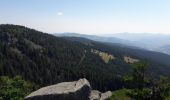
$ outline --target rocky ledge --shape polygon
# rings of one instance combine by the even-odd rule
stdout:
[[[45,87],[42,88],[32,93],[23,99],[26,100],[106,100],[113,94],[109,91],[104,93],[100,93],[102,92],[96,90],[92,90],[90,85],[88,81],[85,79],[80,79],[80,80],[72,82],[66,82],[58,83],[58,84]]]

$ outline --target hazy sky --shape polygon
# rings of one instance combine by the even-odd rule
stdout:
[[[53,33],[54,32],[70,32],[85,33],[104,34],[124,32],[143,33],[143,32],[148,33],[170,33],[170,0],[0,0],[0,23],[3,24],[9,23],[10,24],[15,24],[24,25],[41,31]]]

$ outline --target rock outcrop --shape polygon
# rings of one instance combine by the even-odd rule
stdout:
[[[107,92],[101,94],[101,96],[100,100],[106,100],[110,97],[112,96],[112,92],[111,91],[107,91]]]
[[[110,99],[108,98],[112,96],[112,92],[110,91],[104,92],[106,93],[101,93],[100,91],[96,90],[92,90],[90,96],[89,95],[90,100],[105,100]]]
[[[111,92],[102,93],[96,90],[91,90],[91,87],[89,83],[86,79],[80,79],[80,80],[72,82],[63,82],[58,84],[45,87],[42,88],[32,93],[23,99],[26,100],[104,100],[108,99],[111,95]]]

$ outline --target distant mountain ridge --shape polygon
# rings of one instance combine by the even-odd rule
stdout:
[[[76,33],[61,33],[59,34],[54,34],[55,36],[64,37],[62,36],[71,37],[81,37],[96,41],[107,42],[111,41],[115,43],[130,43],[130,41],[125,40],[113,37],[102,37],[94,35],[88,35]]]
[[[54,34],[55,36],[62,37],[79,37],[80,38],[81,37],[96,41],[101,42],[105,42],[116,43],[129,46],[138,47],[137,44],[136,44],[132,41],[127,40],[118,38],[116,37],[109,37],[105,36],[101,37],[103,36],[90,35],[75,33],[59,33],[57,34],[58,33]]]
[[[164,45],[164,46],[157,48],[157,51],[163,52],[170,55],[170,45]]]
[[[96,41],[105,42],[118,43],[129,46],[132,46],[145,49],[148,50],[160,52],[167,54],[169,54],[170,56],[169,50],[168,48],[164,48],[165,46],[170,45],[170,35],[162,34],[152,34],[146,33],[144,34],[140,33],[142,34],[138,34],[132,33],[134,34],[128,33],[121,33],[106,35],[103,36],[89,35],[74,33],[62,33],[58,34],[54,34],[57,36],[61,36],[78,37],[82,37]]]
[[[165,47],[169,45],[170,45],[170,35],[168,34],[159,34],[143,33],[144,34],[140,33],[139,34],[135,33],[137,34],[133,33],[134,34],[128,33],[119,33],[115,34],[109,35],[115,37],[122,39],[133,41],[136,41],[137,43],[141,42],[139,43],[143,44],[147,46],[143,48],[145,48],[151,50],[165,53],[170,55],[170,53],[168,51],[170,50],[167,48],[163,48]],[[138,45],[142,47],[144,45],[140,45],[140,44]]]

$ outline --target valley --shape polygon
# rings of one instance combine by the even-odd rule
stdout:
[[[114,43],[102,42],[95,41],[84,38],[74,37],[57,37],[50,34],[40,32],[33,29],[27,28],[23,26],[13,25],[6,24],[8,25],[0,25],[0,60],[1,58],[0,67],[0,76],[6,76],[13,77],[19,74],[25,80],[36,84],[40,87],[54,84],[65,81],[72,81],[77,80],[81,78],[87,78],[91,84],[92,88],[102,91],[112,91],[120,89],[124,87],[129,88],[123,80],[124,76],[129,75],[133,69],[130,64],[140,61],[146,61],[149,65],[146,73],[152,73],[153,78],[157,78],[161,75],[168,76],[166,77],[170,78],[169,69],[170,71],[170,61],[169,63],[170,56],[165,54],[150,51],[142,49],[129,46],[122,45]]]

